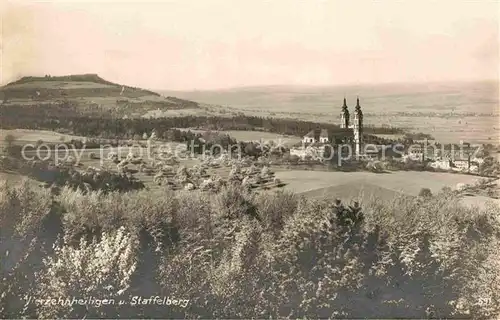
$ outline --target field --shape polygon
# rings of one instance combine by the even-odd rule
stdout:
[[[167,92],[181,98],[214,105],[211,109],[231,114],[242,112],[246,114],[267,117],[289,118],[330,123],[340,123],[339,115],[343,97],[347,97],[348,107],[353,110],[355,102],[355,98],[358,94],[365,117],[364,122],[369,125],[406,128],[411,131],[429,133],[443,143],[452,143],[462,140],[474,143],[500,143],[498,83],[492,82],[476,82],[466,83],[394,85],[319,87],[288,87],[284,86],[248,88],[242,88],[214,91]]]
[[[447,173],[419,172],[403,172],[403,171],[379,174],[368,172],[330,172],[308,171],[291,171],[281,171],[277,174],[279,178],[288,181],[289,187],[294,191],[300,193],[326,187],[348,184],[361,184],[368,183],[380,186],[398,192],[402,192],[409,195],[417,195],[421,188],[429,188],[433,192],[437,192],[445,186],[454,187],[459,183],[471,184],[478,180],[478,177],[466,175]]]
[[[10,130],[0,129],[0,145],[4,143],[5,136],[10,135],[14,136],[16,143],[34,143],[40,140],[47,143],[54,143],[68,141],[72,139],[83,139],[84,137],[63,134],[52,131],[42,130],[38,130],[18,129]]]
[[[193,116],[209,116],[214,114],[203,109],[171,109],[169,110],[151,110],[141,115],[141,117],[146,118],[151,118],[174,117],[179,117],[192,115]]]
[[[417,196],[422,188],[429,188],[432,193],[437,193],[444,187],[456,188],[458,184],[473,184],[481,179],[480,177],[459,174],[447,173],[419,172],[409,172],[403,171],[379,174],[367,172],[330,172],[308,171],[290,170],[286,171],[277,171],[276,176],[288,184],[285,188],[308,197],[318,198],[333,197],[349,201],[357,198],[362,202],[368,200],[373,197],[388,201],[400,196]],[[500,205],[499,200],[478,196],[464,197],[464,204],[482,206],[490,200]]]
[[[239,141],[250,141],[263,142],[272,141],[277,143],[280,142],[287,146],[290,146],[300,142],[302,138],[298,137],[278,134],[268,132],[256,131],[232,130],[227,130],[223,131],[217,131],[221,133],[227,134],[232,137]],[[186,131],[189,130],[195,133],[200,133],[207,132],[206,130],[190,129],[181,128],[177,128],[177,129]]]
[[[142,160],[141,163],[133,164],[129,162],[126,166],[128,170],[133,173],[134,177],[143,182],[149,189],[154,190],[159,188],[159,184],[154,181],[155,174],[159,172],[161,167],[165,165],[174,171],[169,175],[171,178],[180,167],[191,168],[197,165],[199,166],[203,164],[204,160],[202,156],[191,154],[184,143],[164,143],[153,145],[149,148],[123,146],[119,147],[96,149],[74,149],[70,148],[67,150],[61,149],[57,152],[53,150],[40,149],[39,151],[31,150],[25,151],[25,156],[34,160],[38,159],[49,160],[56,162],[63,162],[71,157],[78,161],[78,170],[84,171],[88,168],[105,168],[109,171],[118,173],[118,169],[117,162],[126,159],[128,154],[131,153]],[[220,158],[215,156],[214,160],[220,164],[216,165],[209,165],[206,170],[206,178],[220,177],[225,179],[229,176],[232,166],[224,164],[224,161],[216,161]],[[164,160],[169,157],[164,154],[163,157],[158,154],[165,152],[171,154],[175,154],[178,162],[172,164],[171,160]],[[260,187],[267,187],[272,190],[275,186],[270,179],[267,183],[263,183]],[[111,153],[115,153],[119,156],[119,160],[115,162],[108,158]],[[141,165],[151,169],[151,170],[141,170]]]
[[[70,156],[79,160],[81,170],[91,167],[99,168],[104,164],[110,171],[117,171],[116,165],[110,161],[106,159],[110,152],[115,152],[119,154],[120,159],[125,159],[128,153],[132,152],[143,159],[147,165],[155,162],[155,153],[147,148],[129,147],[94,149],[75,149],[68,145],[68,150],[62,149],[57,152],[53,150],[47,151],[44,147],[37,152],[29,147],[25,152],[25,156],[29,158],[40,159],[63,160]],[[11,135],[15,137],[15,144],[34,144],[39,140],[49,143],[58,143],[62,144],[72,139],[84,139],[81,137],[61,134],[56,132],[40,130],[34,130],[17,129],[13,130],[0,130],[0,147],[3,147],[5,135]],[[247,141],[252,140],[256,141],[265,140],[282,141],[286,144],[293,144],[300,140],[300,138],[289,137],[281,135],[263,132],[253,131],[223,131],[231,136],[243,141]],[[201,159],[182,153],[186,148],[185,143],[158,143],[157,146],[161,145],[162,151],[179,151],[178,155],[179,165],[184,166],[188,168],[201,163]],[[139,171],[133,175],[137,178],[144,182],[147,187],[154,189],[158,187],[153,181],[153,175],[141,172],[138,165],[128,165],[129,169]],[[212,168],[208,170],[208,174],[227,177],[231,168],[222,166],[218,168]],[[200,130],[192,130],[196,132],[203,132]],[[97,155],[97,158],[91,156],[91,154]]]
[[[28,90],[47,89],[47,90],[54,89],[58,89],[56,90],[63,89],[96,89],[109,88],[113,87],[107,84],[94,82],[78,81],[30,81],[32,82],[20,83],[15,85],[16,89]]]

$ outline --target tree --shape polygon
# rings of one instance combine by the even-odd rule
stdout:
[[[8,96],[7,92],[4,91],[3,93],[2,104],[4,104],[8,102]]]
[[[17,157],[21,156],[22,148],[22,147],[18,145],[14,145],[14,143],[16,139],[13,135],[9,134],[4,137],[5,148],[4,149],[6,154],[10,156]]]
[[[367,170],[369,170],[376,173],[379,173],[384,171],[382,163],[379,161],[369,161],[366,166]]]
[[[482,145],[479,149],[475,155],[478,158],[485,158],[489,156],[490,156],[490,150],[484,145]]]
[[[448,194],[452,192],[452,188],[448,186],[444,186],[441,190],[441,192],[446,193]]]
[[[421,188],[420,192],[419,192],[418,196],[421,197],[427,198],[432,196],[432,193],[430,189],[428,188]]]
[[[299,156],[295,155],[291,155],[289,160],[291,164],[298,164],[299,160],[300,160]]]
[[[490,156],[485,158],[484,159],[483,163],[480,164],[479,169],[479,174],[485,176],[495,176],[499,175],[500,171],[500,164],[497,160]]]
[[[350,206],[344,206],[340,199],[336,199],[332,207],[333,215],[330,219],[330,224],[333,225],[335,221],[333,218],[334,215],[339,226],[344,227],[350,226],[355,227],[360,225],[364,220],[364,215],[361,210],[360,204],[356,201]]]
[[[361,224],[364,220],[364,215],[361,210],[361,208],[359,204],[356,200],[352,206],[349,206],[349,210],[350,218],[352,222],[355,226]]]
[[[4,141],[5,143],[7,148],[11,148],[13,144],[16,139],[13,135],[9,134],[8,134],[4,137]]]
[[[247,143],[244,148],[244,151],[246,155],[254,157],[258,157],[261,153],[255,145],[251,142],[249,143]]]

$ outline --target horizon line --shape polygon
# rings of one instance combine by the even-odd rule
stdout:
[[[293,84],[295,83],[256,84],[229,86],[209,88],[201,88],[199,89],[195,87],[192,88],[180,89],[156,88],[147,86],[126,84],[118,80],[110,79],[95,72],[86,72],[84,73],[69,73],[56,75],[54,74],[49,75],[53,77],[58,77],[84,75],[95,75],[106,81],[114,83],[118,85],[135,87],[156,92],[166,91],[175,92],[205,92],[222,91],[243,90],[263,88],[331,88],[336,87],[340,88],[345,87],[370,86],[399,85],[418,85],[441,84],[459,84],[485,82],[489,82],[500,83],[500,78],[469,79],[429,80],[430,81],[420,80],[393,81],[371,82],[352,82],[325,84]],[[26,77],[43,77],[47,74],[39,75],[32,74],[30,75],[22,75],[17,78],[2,84],[0,82],[0,87],[3,87]]]
[[[467,79],[445,80],[435,80],[425,81],[421,80],[411,81],[392,81],[372,83],[370,82],[350,82],[334,84],[259,84],[253,84],[249,85],[233,86],[211,88],[167,89],[152,88],[148,89],[153,91],[186,92],[204,92],[223,91],[242,90],[266,88],[332,88],[336,87],[340,88],[345,87],[370,86],[399,85],[417,85],[440,84],[460,84],[484,82],[500,83],[500,79],[490,78],[484,79]]]

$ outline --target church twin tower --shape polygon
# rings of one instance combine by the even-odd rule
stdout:
[[[341,128],[346,129],[353,129],[353,135],[355,146],[355,151],[357,155],[361,155],[361,144],[363,143],[362,139],[363,129],[363,115],[359,101],[359,97],[358,96],[354,114],[354,120],[352,125],[350,125],[350,116],[347,105],[345,97],[343,103],[341,115]]]

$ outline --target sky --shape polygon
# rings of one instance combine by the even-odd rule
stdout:
[[[118,0],[83,1],[57,0],[48,1],[0,0],[0,11],[2,16],[0,85],[28,75],[56,75],[96,73],[107,80],[133,86],[161,90],[203,90],[247,86],[276,85],[302,85],[317,86],[398,82],[459,81],[499,79],[499,22],[500,0],[350,0],[166,0],[162,1]]]

